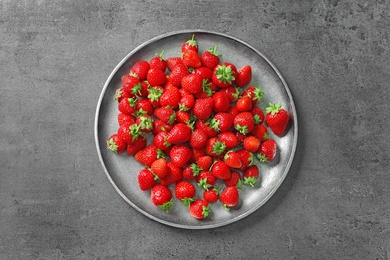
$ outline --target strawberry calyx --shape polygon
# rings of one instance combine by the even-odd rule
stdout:
[[[261,163],[262,161],[263,163],[268,162],[268,158],[263,154],[259,153],[258,155],[257,153],[257,157]]]
[[[152,118],[148,116],[142,116],[144,115],[140,116],[139,117],[139,125],[141,130],[151,130],[153,127],[152,122]]]
[[[200,179],[198,183],[198,185],[199,187],[204,189],[207,190],[211,187],[212,187],[212,185],[208,183],[207,182],[207,178],[202,178],[204,179]]]
[[[217,54],[216,50],[217,52],[217,45],[214,46],[207,51],[214,55],[220,58],[221,57],[223,56],[221,54]]]
[[[269,103],[269,107],[266,108],[266,113],[270,113],[272,115],[276,115],[274,114],[278,113],[282,106],[282,104],[278,103],[279,104],[273,103]]]
[[[234,92],[231,93],[231,94],[235,101],[236,100],[239,98],[240,94],[240,92],[238,88],[236,87]]]
[[[136,124],[132,124],[129,128],[129,133],[132,137],[132,141],[136,141],[139,137],[141,134],[140,128],[141,129],[140,125]]]
[[[131,76],[139,79],[139,75],[136,73],[132,71],[130,71],[129,75]]]
[[[213,146],[213,153],[217,154],[215,155],[220,155],[225,151],[226,147],[225,143],[221,142],[222,141],[217,141]]]
[[[187,45],[192,46],[197,46],[197,43],[195,39],[195,34],[193,34],[191,39],[187,41],[186,42]]]
[[[192,163],[191,166],[190,166],[193,173],[193,176],[198,176],[200,172],[200,171],[204,170],[195,163]]]
[[[235,129],[241,133],[242,134],[246,135],[248,133],[248,129],[247,126],[242,126],[238,124],[235,126]]]
[[[223,208],[227,211],[230,211],[230,207],[223,203],[222,204]]]
[[[220,131],[219,125],[219,121],[214,118],[210,119],[205,123],[208,125],[209,125],[209,127],[217,131]]]
[[[253,96],[252,100],[260,101],[264,95],[264,93],[260,87],[256,87],[253,91]]]
[[[239,179],[236,185],[237,190],[238,189],[241,189],[243,185],[242,186],[242,182],[241,179]]]
[[[234,79],[235,81],[235,77],[233,75],[233,71],[231,67],[224,64],[221,65],[216,68],[216,69],[215,73],[217,78],[220,82],[231,84]]]
[[[143,116],[141,115],[146,115],[147,113],[147,111],[141,108],[140,109],[136,111],[136,117]]]
[[[187,207],[191,204],[192,201],[193,203],[194,199],[193,198],[189,198],[185,197],[186,198],[182,199],[182,204]]]
[[[203,79],[202,84],[202,91],[206,93],[207,97],[208,97],[212,96],[213,92],[213,91],[210,86],[211,84],[207,79]]]
[[[161,149],[157,149],[157,159],[165,158],[165,154]]]
[[[254,186],[257,182],[257,178],[253,176],[249,177],[244,177],[244,184],[250,185],[251,187],[255,187]]]
[[[120,97],[121,97],[123,92],[122,89],[117,89],[114,95],[113,96],[114,100],[118,101]]]
[[[253,117],[254,121],[254,124],[260,124],[261,122],[260,116],[257,114],[256,113]]]
[[[128,98],[129,105],[132,107],[135,107],[136,105],[137,100],[134,98]]]
[[[175,122],[176,118],[176,113],[172,113],[169,117],[167,124],[171,125]]]
[[[135,84],[132,89],[131,93],[135,95],[141,95],[142,85],[141,83],[137,83],[139,84]]]
[[[191,110],[189,108],[184,105],[180,103],[179,104],[179,110],[182,111],[186,111]]]
[[[204,206],[203,204],[202,209],[202,214],[204,217],[205,218],[209,216],[210,210],[210,206]]]
[[[162,50],[161,53],[157,53],[154,55],[160,59],[161,62],[163,59],[164,50]]]
[[[117,153],[117,151],[118,147],[116,143],[113,139],[114,138],[109,138],[111,139],[107,140],[107,148],[113,152]]]
[[[157,88],[153,87],[149,89],[149,93],[147,97],[152,101],[158,101],[161,96],[163,92],[163,90],[159,88]]]
[[[172,198],[171,200],[161,205],[159,205],[159,208],[164,211],[168,211],[173,205],[174,204]]]

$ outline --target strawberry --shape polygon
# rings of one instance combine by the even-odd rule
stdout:
[[[222,191],[220,195],[220,200],[225,209],[229,211],[231,207],[233,207],[237,205],[239,201],[239,194],[238,189],[234,186],[229,186]]]
[[[160,70],[164,72],[166,69],[166,62],[164,58],[163,59],[164,49],[161,53],[157,54],[149,61],[150,69],[151,69],[155,68]],[[156,84],[159,85],[161,84]]]
[[[249,166],[253,165],[254,157],[253,153],[248,151],[244,149],[235,150],[237,151],[235,152],[240,156],[242,164],[242,168],[241,166],[240,170],[244,170],[248,168]]]
[[[208,188],[210,189],[204,190],[203,195],[203,199],[210,203],[213,203],[217,201],[219,197],[219,189],[214,187],[213,187]]]
[[[183,178],[189,179],[190,180],[195,179],[195,177],[199,175],[199,174],[202,169],[196,163],[192,163],[185,166],[183,170]]]
[[[170,70],[168,71],[172,71],[175,66],[180,63],[184,64],[183,63],[183,62],[181,58],[182,57],[170,57],[166,59],[166,62],[167,68]]]
[[[226,149],[226,145],[222,142],[217,139],[218,138],[213,137],[209,139],[206,144],[206,153],[211,156],[218,156],[223,154]]]
[[[193,95],[189,94],[186,95],[182,97],[181,98],[179,102],[179,109],[182,111],[187,111],[193,108],[193,107],[195,103],[195,99]]]
[[[152,163],[151,167],[151,171],[160,179],[164,178],[168,173],[169,172],[169,168],[168,168],[166,159],[164,158],[159,158]]]
[[[188,74],[182,78],[181,84],[182,88],[186,90],[188,93],[192,94],[196,94],[201,92],[202,91],[202,87],[203,81],[200,75],[196,74]]]
[[[126,150],[127,146],[127,143],[116,133],[112,135],[107,139],[107,148],[113,152],[118,153],[120,153]]]
[[[174,86],[169,86],[171,87],[166,87],[165,90],[161,96],[159,100],[161,106],[168,106],[171,108],[176,108],[179,106],[179,102],[181,98],[181,96],[180,92],[178,88]]]
[[[174,86],[178,87],[182,85],[182,78],[190,74],[189,70],[188,69],[184,63],[177,63],[172,69],[170,74],[169,76],[169,80]]]
[[[216,53],[217,46],[214,46],[214,47],[202,53],[200,57],[203,66],[204,66],[212,70],[219,64],[221,55],[217,54]]]
[[[252,78],[252,69],[250,65],[246,65],[239,69],[238,70],[236,76],[236,80],[235,82],[238,87],[243,87],[249,84]]]
[[[131,89],[134,85],[139,83],[140,81],[140,79],[129,74],[130,75],[125,75],[121,77],[122,88],[126,91],[130,93],[131,91]]]
[[[152,115],[153,111],[153,106],[149,100],[147,99],[140,99],[136,102],[135,111],[136,109],[136,114],[137,116],[142,115]]]
[[[250,111],[251,111],[252,107],[252,101],[250,97],[244,96],[239,98],[236,103],[236,106],[239,112]]]
[[[147,73],[150,67],[148,62],[144,60],[140,60],[133,65],[130,70],[130,75],[132,75],[142,81],[146,79]]]
[[[150,167],[154,161],[160,158],[162,158],[164,157],[164,153],[155,146],[153,145],[149,145],[144,148],[136,153],[134,157],[135,159],[136,160],[142,164]]]
[[[121,126],[125,124],[130,125],[133,123],[135,123],[136,119],[133,115],[129,115],[121,113],[119,113],[117,117],[118,122],[119,126]]]
[[[209,97],[210,98],[204,98],[195,100],[195,102],[192,112],[193,110],[193,113],[197,118],[202,120],[206,120],[211,116],[213,109],[213,102],[214,102],[213,98]]]
[[[182,54],[182,59],[184,64],[188,67],[194,68],[198,68],[202,66],[202,63],[198,54],[196,51],[190,49],[186,49]]]
[[[141,87],[141,82],[138,78],[130,76],[128,76],[125,85],[122,86],[123,90],[131,94],[136,95],[139,91],[140,93]]]
[[[189,207],[189,211],[192,216],[197,219],[203,219],[208,217],[210,213],[210,207],[207,201],[205,200],[198,199],[191,203]]]
[[[261,141],[263,141],[269,138],[269,133],[267,128],[263,125],[255,125],[252,131],[251,130],[251,134],[257,138]]]
[[[166,81],[166,77],[165,72],[157,68],[150,68],[147,74],[147,79],[148,83],[152,86],[159,86],[163,85]]]
[[[262,109],[256,106],[253,106],[251,112],[253,116],[255,125],[262,124],[262,121],[263,123],[265,117],[263,112]]]
[[[171,145],[167,140],[168,134],[167,132],[159,132],[154,136],[153,143],[156,147],[163,151],[168,149]]]
[[[145,148],[147,143],[146,139],[144,137],[140,136],[134,141],[129,144],[128,145],[126,150],[128,155],[134,155],[139,151]]]
[[[182,111],[178,110],[180,111],[176,111],[176,122],[179,123],[189,124],[191,119],[191,116],[189,112],[185,111]]]
[[[246,136],[243,141],[243,145],[246,150],[251,152],[255,152],[259,149],[260,145],[260,139],[257,138],[253,136]]]
[[[232,170],[231,173],[231,177],[228,179],[224,180],[224,182],[227,187],[234,186],[238,189],[242,188],[242,181],[240,173],[236,171]]]
[[[224,180],[230,178],[231,174],[231,171],[229,167],[225,162],[221,161],[217,161],[216,164],[215,162],[211,168],[211,171],[212,175],[219,179]]]
[[[268,139],[261,143],[259,150],[257,152],[257,158],[262,162],[268,162],[272,161],[275,157],[277,152],[277,144],[275,140],[273,139]]]
[[[197,182],[199,187],[204,189],[208,189],[213,186],[216,182],[216,177],[208,171],[200,171],[199,175],[195,177],[195,178]]]
[[[243,176],[244,184],[251,185],[249,186],[255,187],[253,186],[257,183],[259,176],[259,170],[257,166],[255,165],[253,165],[249,167],[244,171]]]
[[[181,167],[182,167],[191,159],[192,155],[192,151],[188,146],[184,145],[174,145],[170,151],[170,157],[172,161],[176,166]]]
[[[199,129],[203,131],[207,134],[208,137],[214,137],[218,134],[216,130],[215,129],[211,127],[212,121],[213,120],[209,120],[205,122],[200,120],[197,120],[195,123],[195,129]]]
[[[257,104],[262,98],[264,95],[264,93],[260,87],[249,86],[244,92],[242,96],[245,96],[251,98],[252,102],[253,105]]]
[[[172,125],[167,124],[162,121],[163,120],[157,119],[155,121],[154,119],[152,123],[153,127],[152,132],[155,136],[156,135],[161,132],[168,132],[172,129]]]
[[[252,131],[254,126],[254,122],[253,115],[249,112],[242,112],[236,116],[233,123],[234,124],[234,128],[239,132],[245,135]]]
[[[200,129],[195,129],[191,134],[191,139],[190,137],[189,143],[192,148],[202,148],[206,145],[208,138],[207,133],[204,131]]]
[[[149,190],[150,189],[154,186],[156,182],[155,175],[147,168],[143,169],[138,173],[137,179],[138,177],[138,182],[139,188],[143,191]]]
[[[239,97],[240,96],[240,92],[239,89],[233,86],[229,86],[229,87],[223,89],[220,91],[226,93],[226,95],[230,98],[228,99],[232,102],[236,101]]]
[[[116,100],[119,103],[122,99],[126,99],[135,97],[136,96],[124,90],[123,87],[121,88],[116,90],[116,91],[113,97],[115,101]]]
[[[224,160],[225,164],[231,168],[233,168],[240,169],[242,166],[241,158],[240,157],[237,153],[232,150],[229,150],[224,156]]]
[[[117,132],[121,139],[125,141],[127,144],[131,144],[140,137],[140,127],[135,123],[129,124],[131,125],[125,124],[123,125],[118,128],[118,132]]]
[[[195,196],[196,190],[193,184],[187,181],[184,180],[180,180],[176,185],[174,191],[176,198],[182,202],[184,206],[189,206],[192,201],[194,201],[193,197]]]
[[[167,174],[164,178],[160,179],[160,184],[167,186],[176,183],[181,180],[182,180],[183,176],[183,173],[181,168],[177,166],[172,162],[168,162],[167,165],[169,169],[169,170]]]
[[[232,115],[234,119],[239,113],[240,113],[235,105],[231,105],[233,106],[230,106],[228,110],[226,112]]]
[[[194,70],[194,73],[200,75],[203,80],[208,79],[210,79],[212,76],[213,71],[209,68],[205,67],[199,67]]]
[[[194,39],[195,35],[193,34],[191,39],[182,44],[181,51],[182,53],[186,51],[187,50],[192,50],[196,52],[197,54],[198,50],[198,45],[196,40]]]
[[[153,114],[155,117],[159,119],[163,122],[172,126],[176,119],[176,115],[174,110],[170,108],[164,107],[157,107],[159,108],[155,108]]]
[[[151,200],[154,205],[159,206],[162,210],[166,211],[170,210],[168,209],[173,206],[172,195],[172,193],[169,188],[163,185],[159,184],[156,184],[152,187],[151,192]]]
[[[234,82],[235,78],[235,73],[232,68],[231,66],[227,66],[226,64],[220,64],[216,66],[213,71],[212,80],[214,84],[221,88],[226,88],[230,86]]]
[[[126,98],[128,99],[123,99],[119,102],[118,106],[118,110],[122,113],[124,114],[131,115],[135,112],[136,103],[136,99],[134,98]]]
[[[217,131],[221,133],[229,131],[233,124],[233,118],[229,113],[221,112],[214,115],[214,119],[212,121],[212,126],[214,126],[213,128],[217,130]]]
[[[138,117],[137,116],[136,123],[139,127],[140,131],[145,133],[150,132],[151,132],[153,127],[152,123],[152,119],[149,115],[145,114],[147,115],[142,115]]]
[[[205,148],[201,148],[199,149],[193,148],[192,151],[193,155],[191,159],[191,162],[195,162],[201,157],[206,155],[206,153],[204,149]]]
[[[213,161],[212,157],[208,156],[209,155],[205,155],[200,157],[199,157],[196,162],[198,166],[202,170],[208,170],[210,167]]]
[[[147,97],[150,102],[152,105],[157,107],[161,105],[160,104],[159,100],[164,91],[164,89],[160,86],[155,86],[148,89],[148,93]]]
[[[213,94],[214,104],[213,111],[217,113],[220,112],[225,112],[229,109],[230,101],[229,97],[226,93],[222,91],[219,91]]]
[[[228,149],[232,149],[238,145],[238,141],[236,135],[231,132],[223,132],[218,136],[218,140],[225,144],[227,150]]]
[[[203,79],[202,82],[202,91],[196,94],[195,93],[195,97],[199,99],[203,98],[212,97],[213,93],[213,89],[211,88],[212,84],[208,79]]]
[[[171,130],[168,134],[167,141],[172,144],[183,143],[189,141],[191,137],[191,134],[192,130],[190,126],[186,124],[182,123],[178,123],[174,125]]]
[[[274,134],[280,136],[284,133],[289,121],[289,116],[288,112],[284,109],[283,109],[281,104],[270,103],[270,106],[266,108],[266,119],[265,119],[268,126],[270,127]]]

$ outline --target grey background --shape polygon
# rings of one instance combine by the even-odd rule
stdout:
[[[0,77],[1,81],[0,98],[0,259],[302,259],[388,259],[390,254],[390,222],[389,111],[390,54],[389,50],[390,6],[388,0],[364,1],[317,0],[313,1],[204,1],[194,0],[189,4],[178,1],[6,1],[0,1]],[[226,33],[244,40],[265,54],[279,69],[290,87],[299,117],[299,138],[296,156],[290,172],[278,191],[263,207],[248,217],[234,224],[211,230],[183,230],[162,225],[145,217],[128,205],[116,192],[108,180],[98,160],[93,133],[95,110],[102,86],[116,64],[138,45],[160,34],[181,29],[202,29]]]

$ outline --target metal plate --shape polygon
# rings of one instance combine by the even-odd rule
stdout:
[[[107,80],[105,84],[98,102],[95,119],[95,138],[98,155],[108,178],[117,191],[130,205],[143,214],[152,219],[164,224],[181,228],[194,229],[205,229],[223,226],[237,221],[249,215],[258,209],[274,194],[285,178],[293,160],[297,142],[298,128],[296,112],[292,96],[285,81],[274,65],[261,53],[248,44],[234,37],[224,34],[206,31],[194,30],[190,31],[181,31],[165,34],[150,40],[139,46],[126,56],[115,68]],[[228,212],[218,202],[211,205],[212,214],[204,220],[197,220],[190,215],[188,211],[178,200],[174,198],[175,205],[168,212],[164,212],[151,203],[149,190],[144,192],[138,188],[137,175],[142,166],[126,153],[120,154],[114,154],[106,148],[106,141],[109,136],[117,131],[118,127],[117,118],[117,102],[112,99],[116,90],[121,87],[121,77],[129,72],[130,67],[136,62],[142,59],[149,60],[164,49],[164,58],[178,56],[182,43],[191,38],[194,33],[199,46],[200,53],[218,44],[218,53],[222,54],[221,60],[231,62],[238,68],[247,64],[251,65],[253,74],[251,85],[261,86],[265,94],[259,105],[263,109],[268,106],[268,102],[282,103],[283,107],[290,112],[291,122],[289,130],[283,137],[271,136],[276,139],[280,152],[277,163],[268,164],[254,162],[259,166],[261,177],[255,188],[244,186],[240,191],[240,203]],[[201,197],[199,191],[196,196]]]

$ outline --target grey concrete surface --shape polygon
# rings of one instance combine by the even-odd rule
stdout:
[[[0,259],[389,259],[390,253],[390,138],[389,134],[390,30],[390,5],[388,0],[358,1],[325,0],[193,1],[189,4],[182,1],[49,1],[45,0],[17,1],[0,1],[0,101]],[[226,33],[244,40],[264,53],[281,71],[293,94],[299,118],[299,139],[297,151],[291,170],[279,190],[264,206],[248,217],[234,224],[211,230],[183,230],[162,225],[141,215],[120,197],[109,182],[98,160],[93,135],[94,114],[102,86],[116,64],[135,47],[153,37],[163,33],[183,29],[203,29]]]

